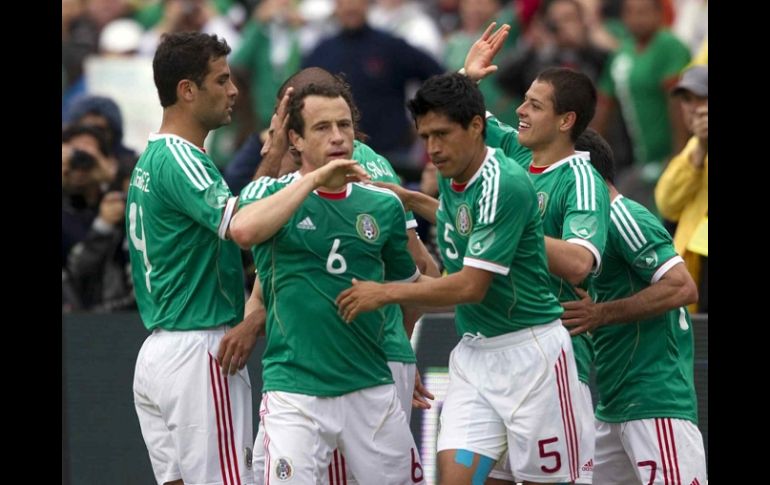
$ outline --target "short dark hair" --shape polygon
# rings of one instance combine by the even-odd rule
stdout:
[[[220,39],[215,35],[196,32],[178,32],[164,35],[154,55],[153,64],[154,81],[157,89],[162,107],[165,108],[174,105],[177,101],[176,89],[179,82],[185,79],[191,80],[200,87],[209,71],[209,62],[228,55],[231,50],[224,38]]]
[[[341,96],[347,104],[350,110],[354,127],[356,126],[358,119],[358,112],[353,101],[349,87],[345,82],[327,83],[316,83],[312,82],[301,87],[294,92],[289,101],[288,110],[288,118],[287,129],[292,130],[301,135],[304,136],[305,123],[302,114],[305,98],[314,95],[333,99]]]
[[[108,135],[105,129],[99,127],[87,125],[80,125],[76,124],[65,127],[62,132],[62,143],[67,143],[77,136],[85,135],[93,137],[97,142],[100,152],[105,156],[109,156],[113,155],[111,147],[108,142]]]
[[[604,180],[610,183],[614,184],[615,178],[615,168],[614,155],[612,149],[607,141],[597,132],[590,127],[583,131],[575,142],[575,148],[576,150],[589,152],[591,163]]]
[[[553,99],[554,111],[558,114],[563,114],[571,111],[576,114],[576,119],[570,134],[573,144],[589,124],[595,115],[597,96],[596,88],[590,78],[583,73],[569,68],[555,67],[546,69],[538,74],[536,81],[549,83],[553,86],[554,92]]]
[[[286,91],[290,87],[294,88],[293,101],[305,87],[311,84],[315,84],[317,89],[324,85],[332,86],[332,91],[339,89],[341,94],[329,96],[322,93],[304,93],[303,98],[309,95],[319,95],[327,97],[333,97],[342,96],[345,100],[350,108],[356,136],[358,140],[364,141],[369,137],[364,133],[359,131],[358,127],[361,116],[353,97],[352,90],[342,74],[336,75],[320,67],[309,67],[301,70],[286,79],[279,89],[277,95],[276,103],[280,102]],[[298,113],[300,120],[303,103],[299,108]],[[300,125],[304,130],[304,122],[300,121]],[[299,133],[303,133],[302,131],[294,130]],[[291,128],[291,120],[288,127]]]
[[[428,78],[407,105],[416,123],[417,118],[431,112],[444,115],[450,120],[459,124],[466,130],[475,116],[480,116],[482,120],[485,120],[486,111],[483,97],[477,85],[466,76],[456,73],[445,73]],[[485,122],[482,131],[482,136],[485,135]]]

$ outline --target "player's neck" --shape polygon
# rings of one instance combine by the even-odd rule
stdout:
[[[162,124],[158,132],[160,134],[172,134],[180,137],[202,148],[209,131],[197,123],[186,114],[172,107],[164,109]]]
[[[534,149],[532,151],[533,158],[531,163],[535,167],[547,167],[570,156],[575,152],[574,145],[571,143],[561,143],[555,142],[548,146]]]
[[[463,172],[462,174],[452,178],[452,183],[459,185],[464,185],[476,174],[486,159],[487,152],[487,148],[484,143],[480,143],[474,152],[472,160],[468,166]]]

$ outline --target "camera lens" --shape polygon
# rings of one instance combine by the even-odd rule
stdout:
[[[90,170],[97,166],[97,161],[92,155],[87,152],[78,149],[74,149],[70,161],[70,170]]]

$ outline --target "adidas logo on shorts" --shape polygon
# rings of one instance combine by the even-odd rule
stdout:
[[[593,468],[593,459],[591,459],[581,467],[581,471],[586,472],[592,472]]]
[[[295,226],[299,229],[308,230],[316,230],[316,227],[312,221],[309,217],[306,217]]]

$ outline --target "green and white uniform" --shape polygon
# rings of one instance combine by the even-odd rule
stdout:
[[[513,472],[518,479],[537,481],[570,481],[578,478],[580,465],[589,459],[586,450],[579,446],[578,437],[584,435],[583,422],[575,417],[591,412],[573,395],[579,384],[569,335],[559,319],[563,309],[550,289],[542,223],[533,186],[525,170],[499,150],[487,147],[485,160],[467,184],[459,185],[439,176],[439,206],[436,217],[441,255],[450,274],[458,272],[465,266],[493,273],[493,278],[483,300],[479,303],[457,305],[455,316],[457,332],[463,337],[450,355],[448,391],[442,410],[437,451],[456,449],[480,454],[497,461],[506,450]],[[541,453],[545,441],[559,457],[557,462]]]
[[[233,376],[223,377],[215,359],[220,341],[226,330],[243,319],[244,298],[239,247],[224,238],[235,200],[210,158],[197,146],[175,135],[151,135],[147,147],[134,168],[128,193],[126,221],[132,274],[138,307],[145,327],[153,332],[145,341],[137,359],[134,381],[135,404],[156,477],[160,483],[181,478],[191,483],[216,483],[239,474],[243,483],[254,483],[240,450],[252,447],[251,390],[246,368]],[[204,436],[195,430],[211,430]]]
[[[596,452],[595,477],[620,484],[625,476],[648,483],[652,472],[650,466],[635,466],[640,462],[654,464],[661,483],[675,473],[678,477],[671,483],[690,483],[695,478],[705,484],[705,455],[697,424],[697,405],[693,373],[693,336],[691,320],[686,307],[680,307],[648,319],[599,327],[594,333],[596,379],[599,395],[596,416],[600,423]],[[619,195],[611,203],[611,223],[602,267],[594,282],[597,302],[610,301],[628,297],[657,282],[671,267],[684,262],[674,249],[671,237],[654,215],[639,203]],[[632,421],[638,421],[621,432],[621,426]],[[623,466],[628,460],[629,455],[634,465]]]
[[[609,197],[607,188],[601,177],[591,164],[587,153],[581,152],[551,165],[540,174],[529,173],[536,190],[538,205],[543,221],[545,235],[583,246],[594,254],[595,268],[599,268],[606,240],[609,221]],[[531,170],[532,152],[518,143],[518,131],[489,115],[486,123],[487,137],[492,145],[502,147],[507,155],[511,156],[526,169]],[[581,382],[588,383],[593,351],[590,337],[582,335],[572,338]],[[571,284],[555,275],[551,275],[551,289],[561,302],[580,300]],[[589,277],[582,284],[590,292],[591,278]]]
[[[388,481],[383,474],[406,477],[419,458],[397,395],[383,346],[385,328],[392,316],[382,309],[362,314],[349,325],[338,316],[335,300],[339,293],[350,286],[351,279],[382,281],[408,281],[418,277],[419,273],[407,249],[406,223],[402,204],[392,191],[359,184],[348,184],[345,192],[338,194],[312,193],[273,237],[258,246],[254,258],[262,279],[266,275],[267,343],[263,358],[263,397],[260,412],[265,445],[264,472],[267,481],[294,476],[303,483],[325,476],[335,448],[345,446],[348,466],[356,476]],[[241,194],[241,204],[246,204],[272,195],[302,177],[296,172],[277,179],[261,178],[245,187]],[[375,429],[380,429],[381,438],[362,443],[360,437],[375,435]]]

